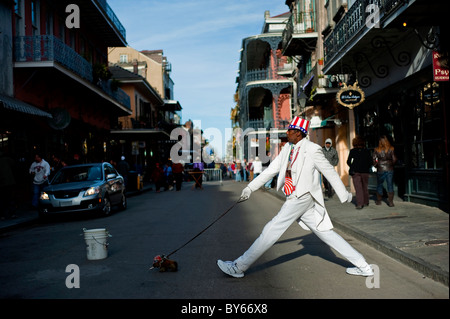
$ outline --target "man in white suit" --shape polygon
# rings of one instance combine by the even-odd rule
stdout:
[[[323,241],[351,262],[355,267],[347,268],[346,272],[353,275],[370,276],[374,275],[372,267],[366,261],[362,255],[349,244],[338,234],[332,230],[333,226],[325,207],[322,189],[320,183],[320,172],[328,179],[342,203],[351,202],[352,194],[347,191],[339,176],[333,167],[325,157],[320,146],[306,139],[309,121],[295,116],[288,128],[287,135],[288,141],[279,154],[269,166],[242,191],[240,201],[248,200],[252,192],[257,190],[278,173],[277,190],[283,187],[283,191],[286,195],[286,201],[278,213],[264,228],[261,234],[244,254],[234,261],[217,261],[219,268],[228,275],[239,278],[244,276],[244,272],[267,250],[274,244],[294,221],[298,221],[303,228],[311,230]]]

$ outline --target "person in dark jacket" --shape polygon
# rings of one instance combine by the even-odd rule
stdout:
[[[351,149],[347,160],[347,163],[349,167],[349,173],[352,177],[352,178],[356,193],[356,209],[361,209],[365,206],[369,206],[369,194],[368,189],[369,175],[372,164],[372,158],[369,150],[365,146],[365,142],[363,138],[357,135],[352,141],[353,149]]]
[[[393,183],[394,165],[397,160],[394,150],[394,148],[390,143],[387,137],[383,135],[379,140],[379,146],[374,150],[373,157],[373,164],[377,170],[377,197],[376,204],[381,206],[381,202],[383,193],[383,184],[386,179],[388,198],[388,206],[393,208],[394,204],[393,202],[394,194]]]
[[[120,175],[124,178],[124,181],[125,187],[128,187],[128,174],[130,170],[130,167],[128,163],[125,159],[125,156],[121,156],[121,159],[117,165],[117,170]]]
[[[338,165],[339,159],[337,151],[332,145],[332,140],[328,137],[325,142],[325,146],[323,146],[322,150],[325,156],[330,163],[334,167]],[[325,190],[330,199],[333,195],[333,189],[328,181],[322,173],[323,182]]]

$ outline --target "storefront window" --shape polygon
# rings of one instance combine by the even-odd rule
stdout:
[[[411,142],[411,162],[412,168],[425,169],[443,169],[443,157],[444,151],[443,147],[442,118],[442,103],[440,99],[440,88],[438,83],[428,83],[418,88],[415,95],[416,101],[414,108],[414,113],[410,124]]]

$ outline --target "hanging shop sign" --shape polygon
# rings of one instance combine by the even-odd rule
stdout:
[[[437,51],[433,51],[433,81],[449,81],[448,55],[442,55],[438,52]]]
[[[342,105],[351,109],[361,104],[365,100],[365,96],[364,92],[358,85],[357,81],[352,85],[347,86],[344,82],[344,86],[337,92],[336,99],[338,103]]]

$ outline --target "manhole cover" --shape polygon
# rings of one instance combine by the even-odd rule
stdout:
[[[432,240],[425,243],[425,245],[430,246],[436,246],[447,245],[449,244],[449,240],[447,239],[443,239],[445,240]]]

